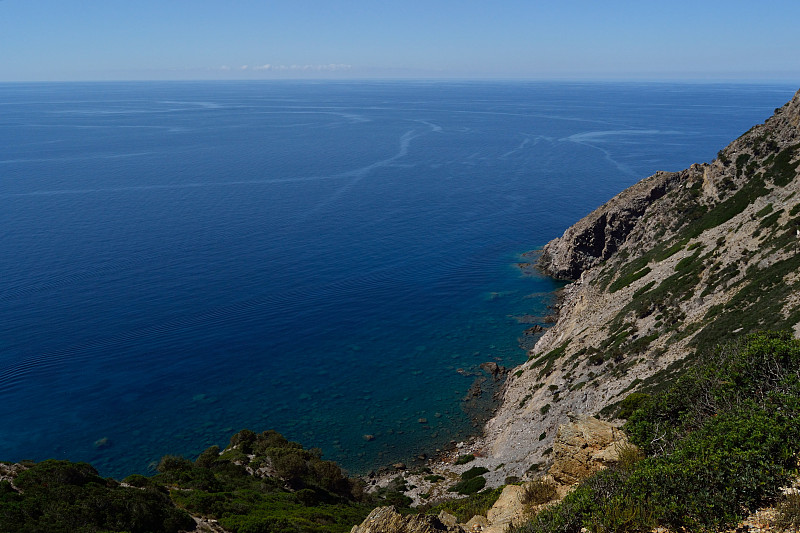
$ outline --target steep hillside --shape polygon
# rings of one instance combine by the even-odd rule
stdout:
[[[800,92],[763,124],[754,127],[721,151],[715,161],[674,173],[660,172],[629,188],[568,229],[563,236],[546,244],[537,263],[547,275],[575,281],[565,288],[557,322],[539,340],[526,362],[510,374],[501,408],[487,426],[482,449],[491,463],[504,465],[506,475],[521,475],[533,465],[548,463],[554,433],[570,412],[615,415],[615,405],[634,390],[657,388],[699,352],[718,343],[760,329],[791,329],[800,334],[800,111]]]

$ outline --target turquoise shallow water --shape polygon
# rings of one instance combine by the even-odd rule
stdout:
[[[2,460],[61,458],[92,461],[106,476],[143,472],[164,453],[196,454],[211,444],[224,444],[236,430],[274,428],[358,472],[431,450],[475,431],[461,401],[484,360],[511,366],[525,359],[517,340],[528,325],[517,318],[544,315],[556,283],[547,278],[523,277],[515,266],[520,254],[560,234],[567,226],[627,186],[657,170],[676,170],[714,157],[716,151],[785,102],[796,88],[785,86],[725,85],[388,82],[360,83],[203,83],[0,84],[0,448]]]

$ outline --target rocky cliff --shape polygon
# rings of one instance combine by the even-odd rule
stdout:
[[[800,334],[800,100],[800,92],[763,124],[754,127],[722,150],[712,163],[696,164],[681,172],[659,172],[624,191],[574,225],[543,249],[538,264],[546,274],[574,281],[565,288],[557,320],[530,352],[528,361],[510,373],[502,405],[487,427],[480,447],[487,467],[503,464],[504,474],[522,476],[551,462],[553,441],[557,428],[571,412],[615,416],[617,403],[636,390],[658,388],[692,358],[731,338],[759,329],[791,329]]]

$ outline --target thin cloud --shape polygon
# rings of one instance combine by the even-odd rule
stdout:
[[[255,66],[243,65],[237,68],[240,70],[245,71],[249,70],[254,71],[262,71],[283,72],[292,71],[315,72],[331,72],[352,70],[353,66],[348,64],[311,64],[299,65],[297,64],[287,65],[264,64]],[[231,67],[227,66],[223,66],[219,69],[225,71],[230,71]]]

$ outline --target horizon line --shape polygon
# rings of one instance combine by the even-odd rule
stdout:
[[[726,78],[674,78],[610,77],[471,77],[465,76],[435,77],[314,77],[246,78],[188,78],[184,79],[164,78],[139,79],[135,78],[104,79],[100,78],[43,80],[34,79],[0,80],[0,84],[99,83],[180,83],[206,82],[211,83],[244,82],[266,83],[273,82],[422,82],[430,83],[445,82],[464,82],[487,83],[498,82],[507,83],[511,82],[574,83],[639,83],[670,84],[731,84],[754,85],[800,84],[800,75],[796,78],[740,78],[736,77]]]

